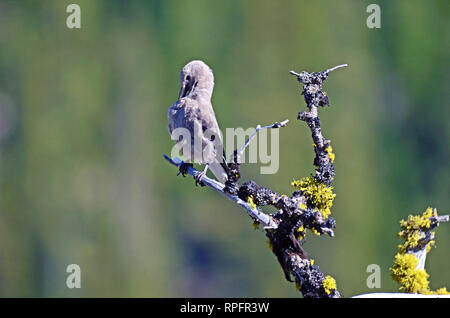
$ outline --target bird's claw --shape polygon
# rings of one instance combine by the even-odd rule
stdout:
[[[197,186],[199,185],[203,187],[206,185],[202,182],[203,177],[207,176],[205,171],[196,171],[193,177],[195,181],[195,185]]]
[[[188,167],[192,167],[194,166],[190,163],[186,163],[184,162],[180,164],[179,169],[179,173],[178,171],[177,176],[181,174],[184,178],[185,177],[187,173],[188,175]]]

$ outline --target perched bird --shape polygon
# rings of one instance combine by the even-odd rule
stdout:
[[[169,134],[173,137],[173,132],[178,128],[183,128],[190,132],[190,141],[180,137],[176,141],[185,161],[206,164],[205,169],[196,176],[196,181],[201,183],[201,179],[206,173],[209,168],[218,180],[224,184],[227,179],[227,173],[228,169],[225,158],[222,138],[213,108],[211,102],[211,98],[214,86],[214,78],[213,73],[209,66],[202,61],[198,60],[194,60],[185,65],[181,71],[180,76],[181,89],[177,101],[169,108],[168,115],[168,123]],[[190,143],[187,152],[185,145]]]

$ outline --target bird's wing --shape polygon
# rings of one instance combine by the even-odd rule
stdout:
[[[209,130],[215,134],[219,139],[221,143],[222,141],[222,136],[220,132],[219,125],[218,125],[214,110],[213,109],[211,103],[207,103],[209,104],[200,104],[197,112],[197,116],[201,119],[203,131]]]
[[[211,170],[218,180],[222,182],[227,178],[226,167],[224,155],[220,154],[218,157],[218,151],[224,154],[222,138],[213,109],[211,104],[200,104],[197,100],[188,98],[182,98],[171,106],[168,113],[169,124],[168,128],[171,135],[174,130],[178,128],[184,128],[190,131],[191,137],[191,155],[182,152],[184,156],[190,158],[189,160],[196,162],[209,162]],[[201,155],[200,160],[196,160],[198,155]],[[196,145],[195,140],[199,141]]]
[[[175,129],[174,126],[174,116],[176,112],[176,106],[177,102],[176,102],[169,108],[168,113],[168,129],[169,135],[172,135],[173,130]]]
[[[212,138],[215,144],[215,147],[218,152],[217,155],[220,162],[226,162],[225,155],[225,151],[223,145],[223,140],[221,132],[213,109],[211,103],[206,103],[208,104],[203,104],[199,105],[199,113],[201,114],[202,126],[204,133],[207,129],[209,134],[206,136],[211,139]],[[213,137],[211,135],[215,136]]]
[[[170,135],[176,128],[184,128],[192,132],[194,131],[194,127],[196,123],[201,122],[201,119],[199,119],[198,110],[199,109],[197,101],[185,98],[183,98],[173,104],[169,109],[168,114],[169,125],[168,126]]]
[[[214,174],[219,181],[224,182],[226,181],[229,170],[228,166],[222,137],[212,105],[209,102],[208,104],[200,105],[200,112],[205,115],[202,116],[202,121],[203,131],[207,130],[214,135],[215,138],[213,139],[208,135],[209,140],[214,146],[214,163],[210,164],[210,169]]]
[[[203,140],[202,122],[198,114],[198,109],[199,109],[197,101],[186,98],[182,98],[170,107],[168,113],[168,122],[169,120],[168,129],[173,140],[175,138],[181,152],[186,159],[192,161],[199,161],[194,159],[194,155],[196,157],[195,151],[196,151],[194,147],[197,146],[197,152],[202,155]],[[180,130],[174,134],[174,131],[181,128],[188,131],[190,135],[189,136],[185,136],[186,131]],[[199,145],[195,145],[194,141],[195,139],[200,140]],[[183,149],[184,146],[190,146],[190,148]],[[186,140],[185,137],[190,138],[190,141]]]

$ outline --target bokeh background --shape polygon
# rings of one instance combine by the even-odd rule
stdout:
[[[399,287],[391,281],[389,271],[398,243],[399,220],[433,205],[442,213],[449,212],[449,29],[449,1],[376,1],[381,7],[382,29],[366,28],[368,1],[209,1],[27,0],[0,0],[0,296],[49,297],[177,297],[188,296],[211,297],[299,297],[295,287],[285,280],[276,259],[267,248],[263,231],[253,231],[252,222],[240,208],[207,188],[195,188],[192,179],[176,177],[176,169],[161,158],[163,153],[170,154],[172,143],[167,132],[167,109],[177,98],[179,89],[178,72],[191,59],[203,59],[214,69],[216,85],[213,100],[220,127],[252,127],[288,118],[292,122],[280,132],[280,169],[276,175],[261,175],[257,164],[243,166],[243,180],[252,179],[281,193],[291,193],[290,181],[313,173],[311,136],[305,124],[294,119],[305,107],[298,83],[287,71],[318,71],[345,62],[351,66],[333,73],[324,85],[332,106],[321,111],[324,136],[331,139],[336,155],[335,204],[332,211],[337,221],[336,238],[310,236],[304,247],[324,272],[336,277],[339,290],[346,296],[375,291],[394,291]],[[432,289],[449,285],[450,224],[437,228],[437,246],[427,257]],[[66,28],[66,6],[74,1],[81,6],[82,29],[73,30]],[[66,288],[67,264],[80,264],[82,273],[81,289]],[[367,265],[380,264],[382,277],[380,290],[366,288]]]

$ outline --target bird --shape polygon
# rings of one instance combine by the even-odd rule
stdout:
[[[206,174],[209,168],[217,180],[223,183],[227,182],[227,177],[228,167],[226,163],[225,154],[223,147],[223,142],[219,127],[211,101],[214,85],[214,76],[210,67],[204,62],[200,60],[193,60],[185,65],[180,72],[180,81],[181,87],[177,101],[168,109],[168,129],[171,136],[176,142],[178,148],[185,159],[186,162],[193,162],[201,164],[205,164],[205,169],[194,176],[196,183],[202,184],[201,180]],[[173,134],[175,129],[183,128],[187,130],[190,136],[183,138],[181,136],[177,139]]]

